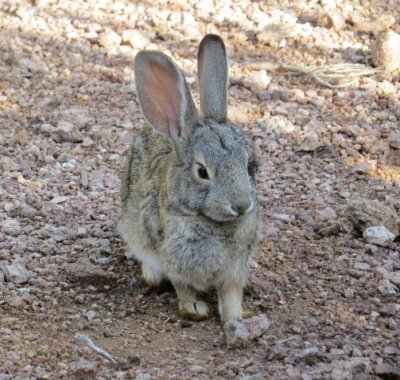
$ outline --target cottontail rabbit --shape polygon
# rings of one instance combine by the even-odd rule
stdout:
[[[203,38],[198,51],[198,72],[200,87],[201,120],[199,118],[183,74],[174,62],[164,54],[154,51],[142,51],[137,54],[135,62],[135,74],[138,97],[144,117],[152,128],[144,128],[135,138],[129,150],[123,174],[121,191],[122,207],[118,228],[127,246],[126,257],[135,257],[142,262],[142,275],[149,286],[156,286],[166,279],[170,280],[176,290],[180,314],[188,318],[199,320],[207,318],[209,313],[207,304],[199,298],[199,293],[213,287],[218,293],[219,311],[222,321],[242,317],[242,295],[249,271],[249,258],[254,255],[260,244],[262,227],[262,212],[257,204],[255,184],[256,157],[252,143],[238,127],[227,124],[227,91],[228,75],[227,60],[224,43],[219,36],[210,34]]]

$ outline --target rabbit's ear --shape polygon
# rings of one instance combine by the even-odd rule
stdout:
[[[154,51],[142,51],[137,54],[135,61],[135,75],[137,91],[140,105],[144,116],[151,126],[163,134],[173,137],[178,137],[182,135],[190,134],[194,126],[198,120],[198,115],[184,77],[182,73],[175,63],[168,57],[162,53]]]
[[[200,101],[202,117],[206,119],[212,119],[220,123],[225,123],[227,118],[227,97],[228,75],[228,68],[227,59],[224,42],[218,35],[208,34],[202,40],[199,47],[198,56],[198,71],[200,91]]]

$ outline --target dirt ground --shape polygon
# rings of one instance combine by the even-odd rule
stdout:
[[[400,34],[400,5],[399,1],[301,0],[265,1],[179,1],[66,0],[6,1],[0,3],[0,379],[379,379],[400,379],[400,249],[399,236],[400,214],[400,84],[396,75],[374,74],[357,78],[349,85],[333,89],[317,82],[312,76],[272,68],[272,64],[284,63],[305,68],[330,64],[355,63],[371,66],[376,41],[388,30]],[[185,73],[196,103],[198,99],[196,72],[197,46],[204,34],[218,32],[226,42],[230,63],[229,118],[246,130],[255,142],[260,160],[258,179],[259,200],[265,212],[265,241],[245,292],[244,307],[256,314],[265,313],[273,324],[263,336],[242,348],[228,349],[216,308],[216,294],[207,293],[214,313],[208,321],[194,322],[179,319],[174,291],[154,292],[141,281],[139,264],[124,257],[124,248],[116,230],[119,205],[119,176],[132,135],[144,126],[134,87],[133,62],[136,53],[143,48],[160,50],[173,57]],[[117,367],[75,338],[75,333],[84,333],[121,363]],[[367,227],[385,225],[390,238],[386,243],[372,241],[365,235]]]

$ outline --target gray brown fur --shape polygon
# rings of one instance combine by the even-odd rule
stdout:
[[[219,299],[219,309],[222,320],[242,317],[241,303],[242,291],[248,277],[250,257],[255,255],[261,242],[263,225],[261,208],[257,205],[254,177],[256,161],[253,145],[240,128],[226,123],[226,105],[221,98],[217,101],[221,117],[215,117],[216,108],[211,107],[212,118],[202,106],[203,121],[199,121],[183,75],[174,63],[160,52],[141,52],[136,59],[135,71],[140,103],[145,116],[152,128],[147,127],[136,136],[129,151],[122,178],[121,196],[122,206],[118,228],[127,246],[127,257],[133,256],[142,262],[143,274],[146,281],[156,286],[164,279],[170,279],[177,293],[180,312],[194,319],[202,319],[208,316],[208,306],[198,298],[198,292],[216,287]],[[199,52],[199,61],[203,61],[207,67],[211,67],[214,54],[226,56],[223,42],[216,35],[203,38],[202,49],[206,54]],[[199,176],[200,159],[211,179],[204,179]],[[176,88],[169,90],[164,84],[176,83]],[[152,91],[156,92],[156,100],[150,99]],[[216,88],[226,88],[226,83],[220,83]],[[212,86],[201,86],[211,92]],[[208,81],[205,73],[201,80]],[[215,48],[216,38],[220,46]],[[218,100],[217,93],[212,96]]]

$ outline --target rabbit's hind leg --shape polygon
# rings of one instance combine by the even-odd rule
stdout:
[[[188,319],[197,321],[204,320],[209,318],[209,310],[207,304],[203,301],[199,300],[194,290],[184,284],[173,282],[174,287],[177,295],[178,301],[179,314],[180,316]]]

